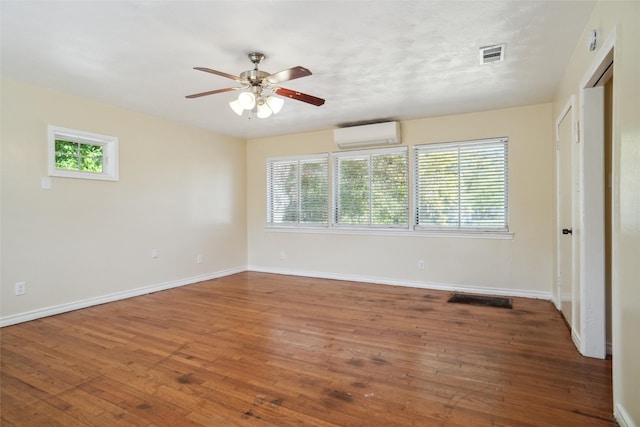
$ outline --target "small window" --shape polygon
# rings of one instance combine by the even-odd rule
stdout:
[[[48,130],[48,142],[49,152],[48,167],[50,176],[118,181],[118,138],[114,137],[54,126],[49,125]]]
[[[334,194],[333,221],[335,226],[343,226],[357,228],[408,228],[408,151],[406,147],[387,149],[376,149],[337,153],[333,153],[334,181]]]
[[[328,154],[272,159],[267,160],[267,225],[278,226],[328,226]]]
[[[460,230],[465,231],[508,231],[508,179],[507,138],[420,145],[415,147],[415,183],[416,229],[422,229],[442,231]]]

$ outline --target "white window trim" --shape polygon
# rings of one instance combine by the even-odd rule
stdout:
[[[422,235],[438,237],[462,237],[495,238],[512,239],[514,235],[509,228],[509,196],[508,173],[509,175],[508,146],[509,137],[500,137],[470,140],[443,142],[427,144],[418,144],[413,147],[414,155],[414,172],[412,181],[414,196],[414,231]],[[496,142],[505,143],[505,148],[506,162],[504,170],[507,189],[507,205],[505,215],[505,228],[468,228],[423,226],[418,223],[417,207],[419,202],[418,187],[417,181],[418,177],[417,165],[415,163],[416,154],[422,147],[427,148],[432,148],[447,147],[452,145],[463,146],[479,146]]]
[[[329,229],[330,219],[328,216],[326,223],[292,222],[269,222],[271,206],[269,200],[267,200],[266,224],[265,227],[269,229],[288,229],[292,230],[311,229]],[[319,153],[315,154],[311,154],[288,156],[271,157],[266,160],[267,169],[271,163],[280,161],[289,162],[297,161],[298,162],[325,160],[327,167],[327,179],[328,191],[330,191],[330,175],[331,175],[329,159],[329,153]],[[269,195],[271,183],[269,179],[269,172],[267,172],[266,187],[266,194]],[[327,210],[327,216],[329,213]]]
[[[403,232],[410,229],[409,200],[411,188],[411,180],[409,174],[409,164],[411,160],[409,157],[409,146],[395,146],[397,147],[363,149],[334,152],[330,154],[332,164],[330,165],[332,182],[330,187],[331,207],[331,212],[330,221],[332,230],[345,231],[353,231],[357,233],[371,233],[389,231],[396,231]],[[338,201],[338,192],[336,187],[338,184],[336,169],[337,165],[337,159],[342,158],[377,155],[397,154],[404,153],[407,157],[407,168],[406,172],[407,182],[407,223],[403,224],[345,224],[336,222],[336,213]]]
[[[118,137],[105,135],[83,131],[51,125],[48,125],[48,133],[47,137],[48,145],[48,175],[56,177],[74,178],[98,180],[119,181],[118,150]],[[99,145],[103,147],[103,173],[97,173],[69,170],[57,169],[55,163],[55,139],[62,139],[84,144]]]
[[[414,223],[413,227],[397,227],[338,225],[333,222],[334,200],[335,194],[333,181],[334,177],[334,165],[329,163],[329,184],[331,203],[331,210],[329,218],[329,224],[324,224],[266,223],[264,231],[280,233],[325,234],[349,235],[387,236],[418,238],[451,238],[512,240],[516,234],[508,230],[502,230],[484,229],[480,230],[464,229],[438,229],[419,227],[415,227],[416,218],[408,218]],[[373,149],[361,149],[338,152],[292,156],[272,157],[267,159],[267,163],[273,160],[289,160],[295,158],[302,160],[327,155],[333,164],[335,158],[342,153],[354,155],[360,153],[365,153]],[[409,191],[414,193],[413,202],[415,206],[415,170],[409,177]],[[508,141],[508,137],[458,141],[473,144],[488,140],[503,140]],[[397,146],[375,150],[392,152],[397,151]],[[413,145],[413,149],[420,146],[425,144]],[[407,150],[412,147],[406,146]],[[415,216],[415,207],[413,216]]]
[[[511,232],[436,232],[408,229],[359,229],[336,227],[336,228],[300,226],[302,227],[273,227],[267,226],[264,231],[271,232],[296,233],[307,234],[324,234],[347,235],[386,236],[417,238],[451,238],[474,239],[508,240],[512,240],[515,234]]]

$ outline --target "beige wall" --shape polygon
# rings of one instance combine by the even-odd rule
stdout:
[[[501,239],[436,237],[410,232],[387,234],[324,232],[284,232],[265,229],[266,213],[266,161],[268,157],[335,151],[331,131],[327,131],[250,140],[247,147],[249,268],[260,270],[413,285],[484,289],[489,291],[551,298],[553,280],[554,176],[555,171],[551,104],[526,107],[401,122],[403,143],[409,145],[504,136],[509,136],[509,169],[510,231],[514,233],[513,239]],[[418,260],[426,260],[426,270],[417,270]]]
[[[614,54],[612,159],[613,165],[612,218],[612,239],[613,243],[612,266],[613,275],[612,280],[613,366],[614,406],[617,416],[622,425],[640,425],[640,364],[637,359],[640,354],[640,245],[640,78],[640,24],[640,1],[601,1],[597,5],[569,63],[554,103],[554,118],[571,95],[579,96],[580,82],[591,66],[598,53],[587,51],[586,30],[597,29],[600,33],[600,40],[604,41],[615,31],[616,37]]]
[[[1,318],[147,287],[175,284],[246,267],[245,141],[219,135],[76,97],[4,79],[2,83],[2,184],[1,236],[2,250]],[[46,132],[49,124],[119,137],[120,181],[112,182],[53,177],[51,190],[41,190],[41,178],[47,175],[47,151]],[[14,283],[27,281],[27,294],[22,296],[14,296]],[[159,258],[151,259],[152,248],[158,249]],[[196,254],[203,254],[203,263],[196,264]]]
[[[173,284],[245,267],[247,260],[251,268],[302,274],[333,276],[420,285],[448,285],[545,296],[552,295],[555,238],[553,122],[571,95],[578,95],[578,84],[597,53],[588,53],[584,34],[571,57],[553,104],[402,122],[404,143],[412,144],[500,136],[510,137],[510,221],[513,240],[437,238],[409,233],[402,235],[285,232],[265,231],[265,161],[267,157],[333,151],[331,131],[252,140],[242,141],[52,91],[6,80],[2,82],[1,141],[1,265],[0,314],[3,318],[162,284]],[[640,364],[636,361],[640,350],[640,262],[640,79],[640,1],[600,1],[584,31],[597,28],[603,40],[616,29],[613,99],[613,230],[612,289],[614,400],[617,415],[625,417],[626,425],[640,425]],[[41,190],[40,179],[46,175],[46,124],[120,136],[120,179],[119,183],[52,178],[52,190]],[[12,289],[17,281],[27,281],[27,295],[16,297]],[[426,270],[417,270],[417,259],[426,260]],[[158,248],[160,258],[151,260],[151,248]],[[202,265],[194,262],[198,252],[205,256]]]

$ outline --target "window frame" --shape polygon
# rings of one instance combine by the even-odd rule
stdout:
[[[320,154],[300,155],[268,158],[266,164],[266,227],[271,228],[291,229],[312,228],[327,229],[330,225],[329,209],[330,203],[330,174],[329,153],[318,153]],[[324,162],[326,174],[326,222],[306,222],[300,221],[300,214],[297,221],[278,222],[274,222],[273,199],[272,195],[273,191],[272,186],[272,164],[279,162],[296,162],[298,166],[298,176],[296,177],[298,192],[300,195],[302,186],[300,171],[300,164],[316,162]],[[298,204],[298,212],[300,212],[300,204]]]
[[[439,234],[460,235],[509,235],[509,184],[508,137],[499,137],[497,138],[490,138],[470,140],[424,144],[420,144],[413,147],[414,151],[414,171],[413,175],[414,209],[414,230],[417,231]],[[454,149],[458,150],[457,161],[459,165],[461,147],[468,147],[488,145],[494,145],[498,143],[502,144],[503,148],[504,166],[502,171],[504,186],[503,206],[504,214],[503,227],[485,227],[463,226],[458,221],[458,226],[437,226],[420,224],[420,180],[419,153],[427,151],[433,152],[439,149],[444,149],[443,151]],[[460,174],[458,165],[458,183],[457,188],[460,189]],[[458,203],[458,211],[460,211],[460,197]]]
[[[118,149],[119,137],[106,135],[62,127],[60,126],[48,125],[47,132],[48,154],[48,176],[82,179],[114,181],[119,181]],[[63,140],[63,141],[95,146],[100,146],[102,149],[102,172],[94,172],[66,169],[61,169],[56,167],[56,140]]]
[[[394,147],[376,148],[367,149],[343,151],[331,153],[332,167],[332,183],[330,196],[332,201],[331,210],[331,224],[333,229],[340,230],[394,230],[398,231],[410,229],[410,200],[411,182],[409,174],[409,164],[410,162],[408,146],[398,146]],[[373,156],[395,155],[402,154],[406,158],[404,176],[406,184],[406,203],[405,208],[406,222],[395,224],[380,224],[372,223],[372,200],[371,195],[372,189],[370,185],[369,190],[369,199],[370,223],[353,224],[349,223],[340,223],[338,220],[339,211],[340,183],[340,175],[339,171],[340,163],[339,159],[344,158],[369,157],[368,163],[369,171],[371,171],[371,164]],[[373,177],[369,176],[370,182]]]

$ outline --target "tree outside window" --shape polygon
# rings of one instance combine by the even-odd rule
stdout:
[[[423,145],[415,147],[416,228],[481,230],[502,231],[508,230],[507,139],[492,139],[476,141]]]
[[[55,165],[57,169],[71,170],[88,172],[103,173],[103,146],[55,139]]]
[[[335,192],[334,221],[335,225],[382,227],[408,227],[408,153],[406,147],[395,149],[368,150],[351,153],[334,153],[334,168]]]
[[[320,157],[285,160],[269,160],[267,165],[268,173],[267,180],[268,184],[267,223],[274,225],[294,225],[298,224],[315,225],[328,225],[328,156],[324,155]]]

